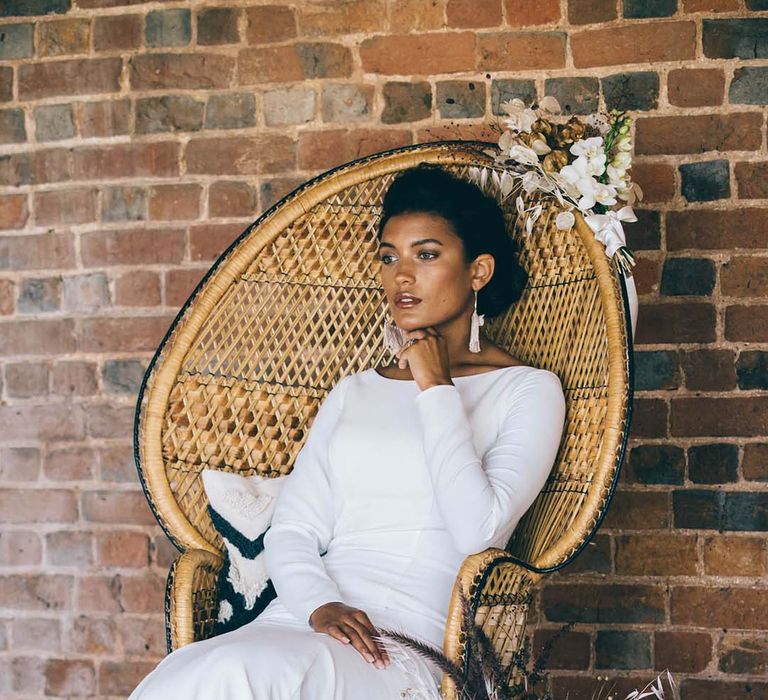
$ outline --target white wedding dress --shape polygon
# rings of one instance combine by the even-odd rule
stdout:
[[[265,538],[266,564],[278,595],[256,620],[233,632],[186,646],[170,654],[136,688],[129,700],[391,700],[412,697],[413,679],[396,663],[379,670],[352,647],[311,629],[306,620],[319,605],[336,600],[366,611],[374,625],[397,629],[441,648],[452,587],[464,557],[492,546],[503,547],[519,520],[543,486],[555,460],[564,427],[565,401],[559,377],[550,371],[524,366],[514,366],[452,379],[455,385],[440,385],[421,391],[415,381],[387,379],[372,369],[344,377],[326,396],[277,502],[271,527]],[[413,654],[413,660],[423,677],[437,684],[440,674]]]

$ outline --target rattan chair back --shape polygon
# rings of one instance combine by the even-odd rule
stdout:
[[[137,465],[147,497],[161,525],[180,549],[196,548],[217,551],[223,546],[208,517],[200,473],[203,468],[272,475],[289,473],[321,401],[342,376],[390,361],[382,345],[381,329],[388,308],[377,277],[376,230],[383,195],[396,173],[422,162],[437,163],[465,178],[472,167],[495,167],[481,142],[449,142],[401,148],[361,159],[318,176],[284,198],[249,227],[216,262],[180,312],[149,366],[138,404],[135,437]],[[587,542],[605,511],[623,455],[631,405],[631,355],[624,281],[580,216],[571,231],[558,231],[553,221],[560,210],[551,200],[541,200],[545,209],[529,235],[517,217],[513,196],[503,204],[511,235],[518,240],[529,283],[521,299],[503,315],[486,321],[484,330],[492,340],[528,364],[553,371],[561,378],[567,399],[567,423],[556,464],[547,485],[512,537],[508,551],[531,567],[543,570],[561,567]]]

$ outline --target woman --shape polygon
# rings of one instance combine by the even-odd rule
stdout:
[[[423,165],[400,174],[386,193],[378,234],[381,283],[403,344],[393,365],[344,376],[325,398],[278,501],[265,542],[267,568],[278,595],[256,620],[235,631],[179,649],[164,659],[130,696],[134,700],[183,698],[387,700],[409,696],[410,679],[372,639],[377,627],[396,628],[441,647],[452,586],[464,557],[492,546],[502,547],[544,484],[556,457],[564,425],[565,401],[559,377],[550,371],[529,367],[489,341],[479,330],[485,315],[496,316],[519,298],[527,280],[497,203],[473,185],[435,166]],[[413,658],[423,680],[435,672],[417,657]]]

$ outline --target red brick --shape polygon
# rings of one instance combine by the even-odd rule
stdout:
[[[133,229],[90,232],[81,235],[81,253],[84,265],[88,267],[98,267],[109,265],[175,264],[181,262],[184,256],[185,238],[183,229],[141,229]]]
[[[670,505],[668,493],[659,491],[651,492],[634,492],[618,490],[615,494],[610,505],[602,527],[609,530],[642,530],[665,529],[670,526]]]
[[[282,82],[300,81],[317,78],[340,78],[351,77],[353,64],[350,48],[339,44],[324,42],[305,42],[282,46],[242,49],[238,55],[238,85],[256,85],[267,82]]]
[[[765,604],[765,592],[757,588],[746,588],[727,586],[712,588],[690,586],[672,587],[671,594],[671,620],[673,624],[702,626],[710,628],[715,627],[732,629],[763,630],[768,629],[768,608]]]
[[[152,549],[154,553],[155,564],[164,569],[168,569],[179,556],[179,552],[168,538],[164,535],[159,535],[153,539],[152,545]]]
[[[223,217],[252,216],[256,213],[257,200],[255,191],[247,182],[222,181],[212,183],[209,188],[208,205],[210,217]]]
[[[267,180],[263,180],[260,189],[260,203],[259,212],[264,212],[287,195],[305,182],[305,179],[301,177],[277,177]]]
[[[742,207],[734,210],[714,210],[704,209],[668,212],[666,223],[668,250],[673,251],[692,249],[698,253],[704,250],[717,250],[737,248],[765,248],[764,232],[768,227],[768,208]]]
[[[749,306],[727,306],[725,310],[725,339],[734,341],[755,342],[763,342],[768,341],[768,305],[751,305]]]
[[[127,697],[141,681],[155,666],[157,662],[137,661],[104,661],[99,665],[98,686],[100,696],[114,696]]]
[[[404,33],[421,30],[440,29],[444,26],[444,12],[445,0],[426,3],[421,0],[390,0],[390,28],[392,32]]]
[[[135,270],[122,275],[115,280],[115,304],[123,306],[157,306],[161,303],[160,276],[157,272]]]
[[[299,134],[298,167],[303,170],[324,170],[379,151],[409,145],[413,142],[410,131],[398,129],[372,129],[350,131],[342,130],[306,131]]]
[[[505,12],[508,25],[512,27],[524,27],[548,24],[559,24],[561,19],[560,4],[559,0],[542,0],[534,4],[526,0],[504,0]]]
[[[43,523],[47,522],[60,523],[76,522],[77,518],[77,505],[75,493],[65,490],[26,489],[21,490],[9,489],[1,489],[0,494],[0,501],[3,518],[6,523]],[[6,429],[12,429],[13,425],[9,425]]]
[[[47,575],[16,575],[0,576],[0,607],[10,610],[35,610],[52,611],[69,609],[71,605],[71,594],[73,587],[73,576],[45,574]]]
[[[655,255],[652,257],[641,256],[636,254],[635,257],[636,264],[633,269],[632,273],[638,295],[649,294],[654,294],[658,292],[661,277],[662,265],[661,256]]]
[[[725,87],[725,77],[722,69],[692,68],[672,69],[668,76],[668,97],[670,104],[683,107],[715,106],[723,103]]]
[[[712,639],[709,634],[697,632],[677,631],[655,631],[654,636],[654,650],[655,670],[660,671],[669,670],[674,673],[698,673],[704,670],[710,662],[712,655]]]
[[[142,15],[135,15],[97,16],[94,21],[94,47],[96,51],[107,51],[137,49],[141,46],[142,38]]]
[[[37,448],[29,447],[9,447],[0,449],[0,480],[5,481],[37,481],[40,471],[40,453]]]
[[[60,531],[46,534],[46,563],[55,566],[72,566],[85,567],[93,564],[93,542],[91,533],[79,531]]]
[[[705,539],[703,544],[704,570],[707,575],[724,576],[762,576],[765,572],[765,541],[758,538],[718,534]]]
[[[219,257],[226,249],[243,231],[248,226],[241,223],[227,223],[225,224],[208,224],[191,226],[189,234],[190,242],[190,256],[193,261],[212,261]]]
[[[768,674],[768,640],[763,636],[725,635],[721,643],[719,669],[725,673],[736,674],[764,675]]]
[[[44,362],[37,363],[24,362],[20,363],[8,363],[5,368],[6,392],[9,397],[18,398],[43,397],[48,394],[49,380],[48,364]]]
[[[735,174],[738,185],[738,197],[741,199],[764,199],[768,198],[768,161],[762,161],[758,162],[740,162],[735,164]]]
[[[635,398],[630,428],[630,438],[648,438],[667,437],[668,408],[665,400],[656,398]]]
[[[563,632],[551,629],[537,629],[534,635],[532,652],[537,655],[547,642],[551,642],[551,651],[546,665],[546,669],[571,670],[587,670],[589,666],[590,648],[591,644],[590,635],[584,632]]]
[[[188,298],[207,270],[208,269],[174,269],[165,272],[165,306],[180,307]]]
[[[161,619],[125,616],[121,620],[119,631],[120,638],[124,652],[131,656],[144,656],[161,657],[166,654],[166,646],[164,625]]]
[[[726,437],[764,435],[768,429],[768,414],[765,410],[765,400],[761,397],[688,397],[671,399],[671,435],[678,436]]]
[[[43,470],[47,478],[53,481],[72,481],[87,480],[93,478],[95,472],[96,456],[92,448],[85,446],[76,446],[52,450],[48,452],[44,460]]]
[[[296,143],[288,136],[281,134],[265,134],[255,137],[203,138],[191,140],[186,147],[184,156],[187,164],[187,172],[191,174],[217,174],[250,175],[278,172],[294,169],[296,158]]]
[[[97,59],[80,59],[53,61],[23,64],[18,67],[18,88],[20,100],[29,100],[60,95],[83,95],[99,93],[119,92],[122,63],[121,58],[101,58]]]
[[[117,445],[113,444],[100,450],[101,472],[101,479],[105,481],[132,484],[136,482],[137,476],[132,444],[122,445]]]
[[[21,618],[12,621],[12,633],[14,649],[24,649],[54,652],[61,652],[62,648],[61,641],[61,625],[59,620],[46,618]]]
[[[143,492],[131,491],[118,492],[102,491],[95,491],[82,493],[82,516],[85,521],[101,523],[138,525],[156,525],[156,520],[149,507]]]
[[[86,18],[74,18],[39,23],[37,29],[37,56],[50,57],[77,54],[87,54],[89,49],[90,29],[90,21]]]
[[[721,289],[724,296],[739,297],[757,297],[768,296],[768,258],[762,257],[740,256],[734,256],[721,267]]]
[[[121,601],[126,612],[139,613],[157,613],[162,611],[164,606],[165,582],[161,577],[149,573],[138,576],[125,576],[122,580]]]
[[[462,123],[424,127],[416,129],[416,142],[431,141],[456,140],[465,140],[498,141],[498,134],[488,123],[482,122],[480,123]]]
[[[0,538],[0,566],[34,566],[42,563],[42,545],[37,532],[8,530]]]
[[[100,566],[135,568],[143,568],[149,566],[149,540],[146,534],[136,532],[122,531],[99,533],[97,541],[98,562]]]
[[[664,535],[654,533],[650,535],[625,535],[616,537],[616,574],[621,575],[656,576],[696,575],[698,556],[696,546],[696,537],[676,534]]]
[[[132,56],[129,62],[130,83],[133,90],[163,89],[216,89],[227,88],[232,84],[235,62],[232,57],[219,54],[206,53],[168,54],[139,54]]]
[[[28,219],[29,214],[26,194],[19,194],[13,195],[0,196],[0,229],[19,229],[24,227]]]
[[[0,326],[0,355],[57,355],[63,353],[72,352],[75,348],[74,323],[68,319],[62,320],[39,320],[4,322]]]
[[[13,314],[15,309],[16,287],[12,280],[0,279],[0,316],[5,316]]]
[[[96,188],[82,188],[78,189],[65,189],[49,191],[37,191],[33,193],[33,203],[35,214],[35,222],[37,226],[90,223],[96,220],[96,212],[97,192]]]
[[[565,51],[566,41],[564,33],[524,32],[500,32],[478,35],[479,69],[484,71],[501,70],[505,71],[520,70],[552,69],[565,67]]]
[[[363,72],[367,73],[419,75],[468,71],[475,69],[475,34],[471,32],[444,32],[446,33],[426,34],[385,35],[368,38],[361,42],[359,49]]]
[[[542,594],[542,609],[548,620],[556,622],[596,622],[600,623],[643,622],[662,622],[664,618],[664,590],[653,586],[580,584],[576,585],[550,585],[544,587]]]
[[[96,364],[85,361],[62,361],[55,364],[53,370],[53,377],[52,384],[54,393],[69,396],[91,396],[98,390],[98,381],[96,375]]]
[[[29,184],[32,180],[30,153],[10,153],[0,157],[0,185],[6,185],[14,187],[24,184]]]
[[[640,345],[661,343],[676,344],[688,342],[702,343],[715,341],[715,310],[713,305],[709,303],[683,302],[685,303],[663,303],[645,304],[640,307],[638,318],[636,343]]]
[[[76,696],[93,695],[96,685],[96,674],[93,662],[87,660],[51,659],[46,663],[45,677],[46,681],[45,690],[47,695],[62,696]]]
[[[639,63],[643,64],[693,59],[695,55],[696,45],[696,24],[691,21],[659,21],[621,26],[593,29],[571,32],[570,36],[573,59],[575,68],[586,68],[596,66],[622,65]]]
[[[0,236],[0,269],[21,270],[27,271],[43,269],[63,269],[75,267],[74,241],[72,236],[68,234],[45,233],[44,234],[17,236],[18,235]]]
[[[0,69],[0,102],[10,102],[13,98],[13,68],[10,66],[2,66]]]
[[[675,196],[675,169],[671,164],[645,161],[632,163],[632,181],[640,185],[644,196],[643,202],[670,202]]]
[[[122,317],[106,318],[85,318],[80,323],[80,338],[79,349],[84,352],[120,352],[151,351],[155,350],[173,321],[173,316],[161,316]]]
[[[267,5],[248,8],[246,15],[247,19],[246,42],[250,45],[283,41],[297,37],[296,17],[294,8],[277,5]]]
[[[447,7],[447,26],[454,28],[467,28],[496,27],[502,24],[502,13],[501,0],[481,0],[477,2],[470,0],[448,0]]]
[[[687,13],[702,12],[729,12],[741,9],[741,4],[739,0],[683,0],[683,11]]]
[[[134,407],[110,403],[108,404],[91,404],[86,407],[87,433],[91,438],[127,438],[132,434],[134,415]]]
[[[711,391],[734,389],[736,385],[735,358],[733,351],[716,349],[691,350],[683,355],[682,365],[685,376],[685,384],[688,389]]]
[[[108,618],[89,617],[81,614],[73,620],[71,638],[71,645],[73,650],[81,654],[102,655],[111,653],[116,647],[116,625],[115,620]],[[121,627],[130,621],[126,618],[121,618],[120,623]]]
[[[754,113],[708,114],[677,116],[639,117],[636,122],[635,151],[637,155],[680,154],[697,154],[711,151],[748,150],[760,150],[762,140],[760,131],[762,124],[762,115]]]
[[[81,576],[78,583],[76,607],[78,611],[92,612],[115,613],[123,612],[120,600],[120,595],[122,580],[121,575],[107,576],[101,575],[97,576]]]
[[[113,136],[127,134],[130,129],[130,99],[111,100],[75,103],[75,119],[79,133],[84,138]]]
[[[744,454],[742,464],[743,475],[745,480],[764,481],[768,481],[768,443],[749,443],[744,446]]]
[[[79,149],[75,152],[74,169],[76,177],[80,179],[119,178],[152,176],[163,177],[173,177],[179,174],[178,154],[179,144],[168,142],[154,142],[148,143],[119,144],[108,146]]]
[[[568,0],[568,19],[571,25],[583,25],[608,22],[617,18],[616,3],[612,0]]]
[[[202,187],[197,184],[175,184],[156,186],[149,188],[149,218],[156,220],[186,220],[199,218]]]
[[[348,0],[341,2],[334,0],[319,0],[311,3],[303,3],[299,5],[300,15],[300,24],[303,34],[307,36],[323,36],[333,34],[371,33],[381,31],[386,24],[386,4],[384,0]]]

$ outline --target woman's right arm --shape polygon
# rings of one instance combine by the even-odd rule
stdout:
[[[287,478],[276,503],[270,527],[264,538],[266,568],[280,600],[297,619],[308,623],[310,615],[320,606],[328,602],[343,601],[336,583],[328,576],[320,553],[326,550],[331,539],[335,517],[333,498],[329,477],[328,448],[330,435],[341,413],[346,377],[343,377],[330,391],[320,405],[306,440],[295,461],[294,468]]]

